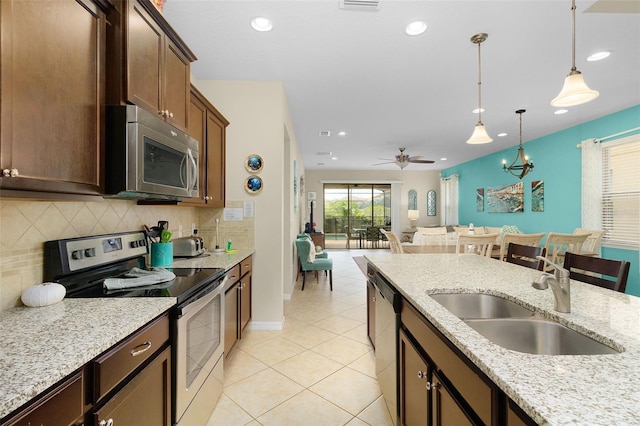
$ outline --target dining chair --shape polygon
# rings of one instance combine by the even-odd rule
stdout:
[[[570,275],[570,279],[580,281],[623,293],[625,292],[630,266],[630,262],[603,258],[587,255],[582,255],[570,252],[566,252],[563,267],[569,271]]]
[[[392,253],[404,253],[402,245],[400,240],[395,233],[391,231],[387,231],[381,228],[380,227],[380,232],[386,237],[389,242],[389,246]]]
[[[581,254],[600,255],[600,251],[602,239],[605,233],[605,230],[590,230],[582,228],[576,228],[573,233],[576,234],[590,234],[582,245]]]
[[[562,265],[564,261],[564,256],[566,252],[580,253],[582,245],[589,235],[590,234],[567,234],[550,232],[547,236],[545,246],[547,259],[552,263],[558,265]],[[545,269],[550,272],[554,270],[550,265]]]
[[[543,232],[541,233],[530,234],[512,233],[505,233],[501,235],[500,240],[500,250],[499,259],[504,260],[507,253],[507,249],[510,243],[514,243],[522,245],[531,246],[538,246],[545,233]]]
[[[303,273],[303,277],[302,290],[304,290],[306,279],[306,272],[311,271],[324,271],[329,277],[331,292],[332,290],[332,271],[333,263],[332,259],[324,258],[315,258],[315,248],[313,242],[305,239],[297,239],[295,242],[299,260],[300,262]],[[319,283],[319,278],[317,278],[317,279]]]
[[[508,246],[507,252],[504,260],[507,262],[523,266],[541,271],[544,269],[544,261],[536,258],[539,256],[545,257],[546,251],[544,247],[519,244],[511,241]]]
[[[377,226],[369,226],[366,230],[366,239],[370,244],[372,249],[373,248],[378,248],[381,235],[380,230],[381,228]]]
[[[478,254],[482,256],[491,257],[492,249],[499,234],[472,235],[458,234],[456,249],[456,254],[471,253]]]

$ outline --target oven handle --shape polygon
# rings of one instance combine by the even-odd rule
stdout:
[[[182,303],[177,309],[177,320],[188,314],[192,309],[199,309],[203,305],[207,303],[214,298],[216,294],[223,291],[225,283],[229,279],[229,275],[225,273],[225,276],[215,280],[211,283],[207,284],[206,288],[199,292],[191,298]],[[219,290],[217,292],[201,302],[197,304],[194,303],[198,301],[216,290]]]

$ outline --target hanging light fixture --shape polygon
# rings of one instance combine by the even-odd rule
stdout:
[[[483,111],[481,103],[481,53],[480,46],[487,38],[489,34],[483,33],[472,35],[471,42],[478,45],[478,121],[475,127],[472,135],[466,142],[469,144],[482,144],[492,142],[493,140],[487,133],[481,118],[482,111]]]
[[[510,173],[515,176],[521,179],[527,174],[534,168],[533,164],[525,154],[522,144],[522,114],[527,110],[522,109],[515,111],[520,117],[520,141],[516,156],[513,162],[508,166],[506,165],[506,161],[504,158],[502,161],[503,166],[503,170]],[[520,159],[520,164],[515,164],[519,161]]]
[[[551,105],[555,107],[566,107],[578,105],[591,101],[599,96],[599,92],[591,89],[587,86],[580,71],[577,70],[575,60],[575,8],[576,10],[575,0],[572,0],[572,67],[564,82],[561,92],[551,101]]]

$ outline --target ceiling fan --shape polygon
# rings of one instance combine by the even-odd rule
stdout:
[[[400,154],[395,155],[395,160],[382,163],[373,164],[374,166],[378,165],[394,163],[398,165],[402,170],[410,163],[431,164],[435,162],[432,160],[424,160],[422,156],[410,156],[403,153],[407,148],[402,147],[399,148]]]

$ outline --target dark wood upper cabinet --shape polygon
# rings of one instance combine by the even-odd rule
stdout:
[[[107,104],[122,104],[131,103],[147,109],[181,130],[187,131],[190,102],[190,64],[197,58],[170,26],[149,0],[115,0],[113,9],[108,17],[109,24],[107,30],[107,61],[109,74],[107,80]]]
[[[0,185],[0,195],[45,198],[67,198],[66,194],[99,195],[104,193],[104,145],[105,47],[106,14],[110,7],[110,2],[99,0],[65,0],[50,2],[13,0],[0,2],[0,70]]]
[[[191,94],[188,133],[200,142],[199,147],[200,174],[199,179],[200,197],[186,199],[180,204],[187,205],[197,205],[211,207],[225,207],[225,167],[226,127],[230,124],[226,119],[196,88],[191,86]]]

